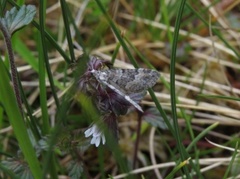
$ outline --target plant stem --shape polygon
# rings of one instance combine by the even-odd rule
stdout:
[[[137,155],[139,146],[141,131],[142,119],[141,119],[138,111],[138,122],[136,140],[134,149],[133,162],[133,170],[136,166],[137,162]]]
[[[4,38],[7,49],[10,62],[11,71],[11,75],[14,91],[17,101],[18,106],[20,110],[21,114],[23,114],[22,103],[21,97],[19,89],[18,80],[18,74],[14,61],[14,55],[12,47],[11,39],[11,35],[6,28],[2,23],[0,20],[0,30],[2,31]]]

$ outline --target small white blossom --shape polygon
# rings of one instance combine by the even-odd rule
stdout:
[[[97,125],[93,124],[91,127],[84,132],[86,138],[92,136],[91,142],[89,143],[94,144],[95,144],[95,145],[97,148],[100,144],[102,139],[102,142],[103,146],[106,142],[105,136],[104,136],[103,132],[99,129]]]

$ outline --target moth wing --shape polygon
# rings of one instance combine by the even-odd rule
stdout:
[[[113,69],[105,71],[105,74],[106,72],[108,77],[106,82],[114,86],[119,89],[124,93],[129,94],[136,92],[138,93],[146,90],[149,88],[150,88],[155,85],[160,75],[157,71],[153,70],[140,68],[141,69]]]
[[[123,97],[125,97],[123,98],[132,104],[132,105],[136,107],[139,111],[143,112],[142,108],[133,100],[127,95],[126,95],[121,91],[117,88],[111,84],[108,83],[104,81],[101,82],[110,88],[117,93]]]
[[[147,92],[148,91],[144,91],[137,93],[133,93],[129,94],[129,97],[134,101],[137,103],[138,103],[143,99]]]
[[[140,111],[143,112],[141,107],[137,104],[145,95],[146,94],[146,90],[154,85],[157,81],[160,75],[157,71],[153,70],[140,68],[141,69],[114,69],[95,71],[91,71],[99,82],[104,84],[123,97],[135,107]]]

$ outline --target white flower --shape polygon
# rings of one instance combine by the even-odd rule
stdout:
[[[91,127],[84,132],[86,138],[92,135],[92,138],[90,143],[92,144],[96,144],[95,145],[97,148],[100,144],[102,139],[102,142],[103,146],[106,142],[105,136],[104,136],[103,132],[99,129],[97,125],[93,124]]]

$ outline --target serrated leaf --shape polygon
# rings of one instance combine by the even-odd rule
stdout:
[[[24,179],[34,179],[34,178],[27,164],[21,160],[16,158],[7,158],[7,159],[2,161],[1,163],[8,169],[14,172],[15,173],[17,178]]]
[[[29,24],[33,19],[36,13],[36,7],[32,5],[24,5],[18,10],[17,11],[16,7],[14,7],[9,11],[6,12],[5,17],[1,19],[3,25],[6,27],[10,34],[14,34],[12,33],[18,30],[24,26]]]
[[[82,162],[78,161],[74,161],[70,163],[68,167],[69,175],[71,179],[76,179],[80,178],[83,172],[83,166]]]
[[[164,120],[157,109],[155,108],[149,108],[149,109],[145,111],[143,117],[142,116],[143,120],[144,120],[152,125],[152,126],[161,128],[162,129],[168,129],[166,124],[165,124]]]

